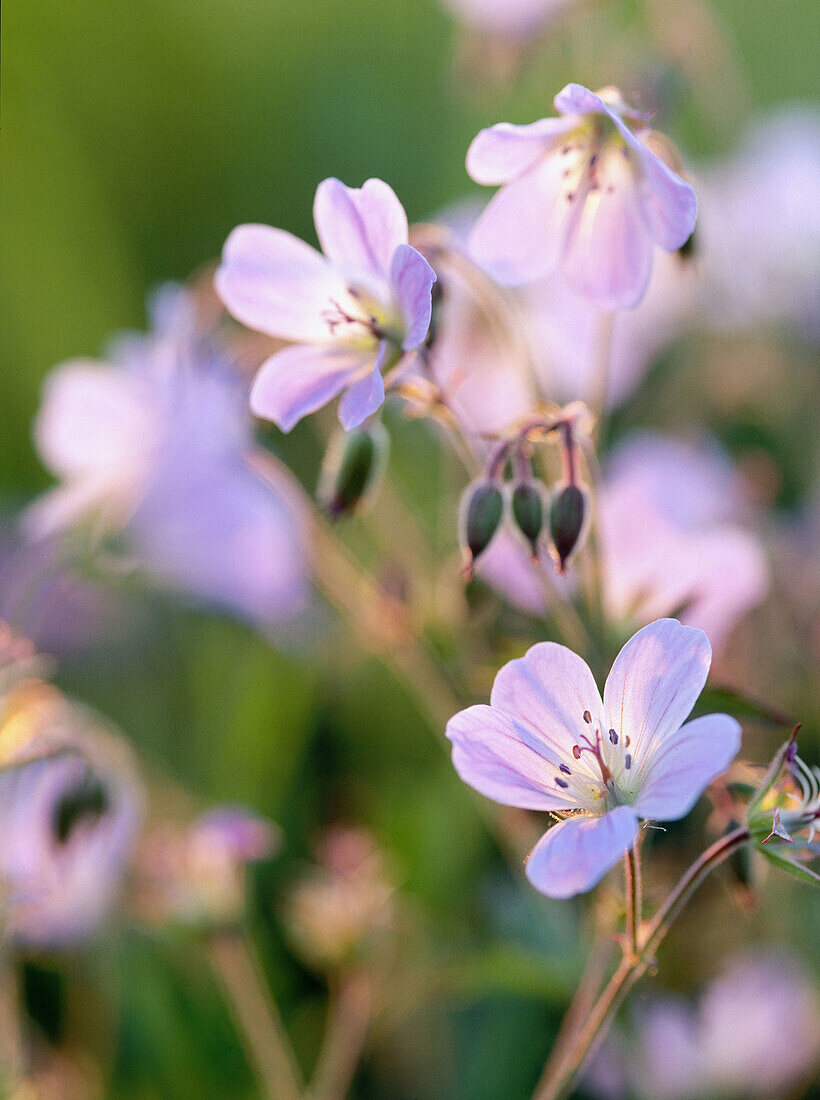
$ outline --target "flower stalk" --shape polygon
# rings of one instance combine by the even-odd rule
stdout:
[[[632,988],[655,962],[655,953],[688,900],[709,873],[750,841],[750,830],[744,826],[736,829],[713,844],[690,866],[653,917],[644,927],[638,926],[635,951],[625,953],[609,982],[592,1008],[585,1024],[560,1058],[548,1061],[534,1094],[534,1100],[559,1100],[566,1096],[591,1055],[605,1035],[619,1007]],[[631,911],[634,915],[636,864],[629,869],[632,900]]]
[[[301,1074],[274,1002],[264,986],[250,945],[243,933],[233,930],[220,930],[209,934],[206,940],[206,950],[212,967],[219,980],[250,1061],[257,1075],[261,1095],[268,1100],[298,1100],[302,1093]]]

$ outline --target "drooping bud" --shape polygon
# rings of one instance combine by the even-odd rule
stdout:
[[[318,497],[322,506],[328,515],[334,518],[350,513],[361,507],[376,490],[387,462],[389,451],[389,437],[381,423],[347,432],[338,432],[332,440],[323,463],[319,481]]]
[[[584,529],[587,509],[585,492],[576,484],[568,484],[559,489],[553,497],[550,509],[550,533],[557,557],[559,570],[563,572],[570,556],[579,546]]]
[[[472,575],[472,567],[475,561],[489,546],[499,527],[503,516],[504,500],[501,485],[494,479],[482,479],[472,483],[466,490],[462,498],[460,513],[460,529],[461,541],[467,556],[465,571],[468,577]]]
[[[529,544],[533,557],[537,557],[538,550],[537,545],[544,523],[544,498],[540,483],[534,483],[530,481],[523,481],[513,488],[511,496],[511,511],[515,523]]]

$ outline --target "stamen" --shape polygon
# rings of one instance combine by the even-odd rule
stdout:
[[[557,786],[563,789],[567,789],[569,785],[567,782],[559,777],[556,777],[555,782]]]
[[[609,738],[610,742],[614,745],[618,745],[618,737],[617,732],[613,729],[609,729]]]
[[[583,719],[585,723],[590,724],[592,723],[592,718],[591,714],[589,710],[585,710],[583,714]]]
[[[572,775],[570,768],[564,763],[559,764],[559,770],[563,772],[564,774],[568,775]]]
[[[631,744],[631,739],[629,735],[624,736],[624,744],[625,748],[629,748]]]
[[[625,767],[628,771],[631,767],[632,763],[632,756],[629,752],[625,755],[624,764]]]
[[[572,748],[572,754],[575,759],[579,760],[581,756],[581,749],[579,745],[575,744]]]

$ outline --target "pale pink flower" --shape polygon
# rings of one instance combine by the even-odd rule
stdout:
[[[674,159],[665,140],[648,129],[647,116],[626,106],[616,89],[604,89],[598,95],[577,84],[566,85],[553,102],[561,117],[521,126],[501,123],[477,135],[467,154],[467,171],[477,183],[502,186],[471,231],[470,250],[473,258],[501,283],[515,286],[560,270],[570,287],[600,309],[632,308],[640,302],[648,285],[655,245],[669,252],[679,249],[693,232],[698,206],[693,189],[661,158]]]
[[[815,339],[820,331],[820,204],[816,199],[817,180],[820,175],[820,115],[815,107],[792,103],[757,121],[748,132],[738,152],[702,172],[703,209],[704,311],[717,327],[740,332],[789,319],[796,321]]]
[[[294,344],[270,357],[262,366],[251,389],[252,412],[288,431],[304,416],[320,408],[344,390],[338,416],[345,429],[357,427],[384,402],[383,371],[399,363],[404,354],[420,346],[427,335],[431,313],[431,289],[436,277],[431,267],[408,242],[408,224],[404,209],[391,188],[379,179],[370,179],[359,189],[349,188],[333,177],[320,183],[314,201],[314,222],[324,255],[286,231],[262,225],[242,225],[233,231],[226,242],[214,285],[227,308],[243,325]]]
[[[743,486],[728,460],[716,449],[697,447],[646,433],[632,438],[610,457],[598,501],[598,519],[604,580],[604,600],[609,615],[615,622],[645,622],[661,614],[677,613],[683,622],[703,628],[715,648],[720,647],[738,620],[765,597],[769,583],[767,563],[759,540],[739,522],[743,514]]]
[[[106,919],[117,902],[127,864],[141,819],[142,793],[126,744],[92,724],[85,712],[55,696],[47,696],[40,705],[46,712],[31,716],[41,727],[42,748],[53,755],[0,772],[0,914],[6,935],[33,947],[66,946],[87,938]]]
[[[602,699],[587,664],[568,648],[548,641],[533,646],[524,657],[505,664],[496,677],[489,706],[479,704],[461,712],[448,722],[447,735],[453,744],[453,763],[461,778],[481,793],[502,804],[565,815],[565,820],[545,833],[528,857],[526,872],[533,886],[550,897],[565,898],[591,889],[632,846],[641,820],[678,820],[690,811],[705,787],[726,769],[740,746],[740,725],[727,714],[711,714],[683,724],[706,683],[712,651],[704,632],[664,618],[640,630],[621,650],[607,679]]]
[[[58,367],[47,377],[34,435],[43,462],[61,482],[32,505],[23,520],[26,534],[39,542],[81,526],[90,530],[94,540],[117,537],[129,557],[163,583],[265,625],[290,619],[304,608],[307,595],[307,561],[302,504],[272,459],[270,479],[263,481],[251,465],[252,429],[243,383],[222,352],[197,333],[188,295],[171,287],[157,301],[155,330],[149,335],[121,340],[111,362],[73,361]]]
[[[697,1004],[678,997],[656,996],[644,1003],[635,1015],[633,1035],[615,1031],[591,1064],[584,1081],[585,1090],[598,1097],[636,1096],[642,1100],[700,1100],[704,1096],[777,1098],[791,1093],[816,1065],[820,1054],[820,1005],[808,975],[798,960],[774,949],[753,948],[731,962],[706,989]]]
[[[651,277],[644,298],[635,309],[618,311],[612,319],[611,338],[607,352],[601,345],[604,314],[582,295],[574,292],[560,272],[522,288],[525,311],[524,329],[539,386],[545,397],[560,404],[579,399],[595,405],[602,399],[607,407],[615,407],[630,397],[663,350],[688,328],[700,290],[700,272],[697,263],[655,247]]]
[[[140,914],[151,923],[174,922],[196,927],[219,925],[240,920],[245,904],[247,868],[252,863],[268,859],[276,853],[281,843],[281,833],[272,822],[239,806],[220,806],[201,815],[185,828],[169,824],[159,826],[144,838],[136,860],[137,884],[136,899]]]
[[[526,38],[558,16],[561,12],[572,4],[575,0],[508,0],[504,3],[494,0],[444,0],[445,4],[464,22],[484,32],[510,38]]]

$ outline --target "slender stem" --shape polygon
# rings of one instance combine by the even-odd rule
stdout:
[[[343,978],[338,988],[332,992],[327,1026],[316,1069],[307,1094],[310,1100],[343,1100],[348,1095],[365,1043],[372,1013],[373,991],[369,977],[362,973],[354,973]]]
[[[640,935],[642,915],[642,892],[641,865],[638,838],[631,850],[627,852],[624,858],[625,876],[626,920],[626,942],[630,954],[635,957],[639,953],[640,945],[639,939]]]
[[[242,933],[228,930],[211,933],[206,940],[206,949],[212,966],[221,984],[238,1031],[257,1075],[261,1095],[267,1100],[298,1100],[302,1092],[301,1075],[277,1009],[261,978],[259,968],[250,944]]]
[[[598,327],[596,350],[596,359],[593,376],[589,404],[596,422],[600,427],[602,423],[606,405],[611,362],[612,338],[615,312],[609,311],[601,314]]]
[[[604,1036],[620,1005],[633,986],[654,963],[654,954],[664,939],[677,915],[706,876],[739,848],[749,842],[750,834],[747,827],[741,827],[728,834],[707,849],[684,874],[653,918],[644,929],[639,929],[638,950],[633,954],[627,952],[593,1007],[583,1028],[578,1032],[572,1045],[558,1058],[549,1060],[534,1093],[534,1100],[558,1100],[566,1096],[588,1059]]]
[[[0,945],[0,1092],[3,1096],[15,1094],[26,1072],[25,1045],[21,1020],[19,979],[16,960],[7,945]]]

